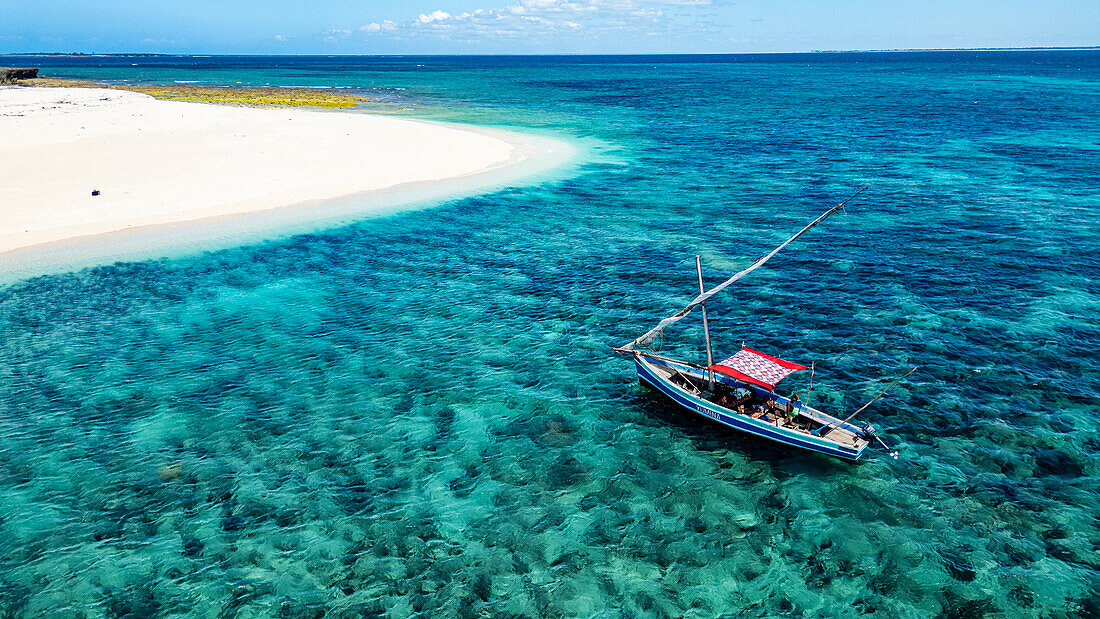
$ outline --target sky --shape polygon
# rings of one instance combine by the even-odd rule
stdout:
[[[507,54],[796,52],[822,50],[855,50],[1070,46],[1100,46],[1100,0],[438,0],[188,0],[5,0],[0,11],[0,53],[42,52],[228,54]]]

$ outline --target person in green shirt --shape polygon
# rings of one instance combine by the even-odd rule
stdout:
[[[785,408],[785,413],[788,423],[792,424],[798,415],[801,408],[801,404],[799,399],[799,395],[796,393],[789,398]]]

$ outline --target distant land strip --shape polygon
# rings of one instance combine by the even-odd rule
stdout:
[[[365,97],[350,94],[334,93],[328,90],[302,87],[223,87],[180,85],[126,85],[98,83],[94,81],[45,77],[14,80],[15,85],[38,87],[63,87],[104,88],[137,92],[149,95],[156,99],[224,104],[230,105],[263,107],[276,106],[295,106],[337,108],[352,108],[370,100]]]
[[[898,53],[921,52],[1004,52],[1008,51],[1027,52],[1062,51],[1100,51],[1100,46],[1084,46],[1054,47],[1012,47],[1000,48],[992,47],[970,48],[908,48],[886,49],[854,50],[813,50],[807,53]]]
[[[710,56],[737,55],[789,55],[832,53],[928,52],[1021,51],[1100,51],[1100,45],[1090,46],[1052,46],[1006,47],[938,48],[895,48],[873,49],[828,49],[801,51],[742,51],[720,52],[676,53],[548,54],[503,54],[507,56],[530,56],[543,57],[566,56]],[[49,58],[64,57],[85,58],[106,57],[119,58],[132,58],[159,57],[163,58],[180,57],[233,57],[233,54],[176,54],[154,53],[91,53],[69,52],[28,52],[24,53],[0,53],[0,58],[33,58],[38,57]],[[345,54],[337,56],[358,57],[384,57],[391,56],[400,57],[408,55],[368,54]],[[468,56],[463,54],[413,54],[417,57],[446,56]],[[304,54],[300,56],[314,56],[311,54]]]

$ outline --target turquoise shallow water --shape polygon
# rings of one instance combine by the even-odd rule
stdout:
[[[1097,482],[1100,323],[1099,54],[1083,52],[821,55],[743,57],[35,59],[52,73],[114,80],[351,86],[372,92],[382,109],[447,120],[538,129],[602,144],[585,163],[556,179],[325,231],[176,259],[124,263],[20,281],[0,291],[0,615],[421,616],[1096,616],[1100,611],[1100,486]],[[832,412],[851,411],[912,364],[921,370],[865,414],[902,453],[897,461],[875,452],[858,465],[772,447],[688,418],[637,385],[631,362],[610,352],[692,298],[695,253],[714,284],[865,183],[871,187],[858,201],[742,283],[710,313],[719,356],[743,342],[793,360],[817,363],[813,402]],[[698,360],[702,327],[690,319],[669,335],[665,350]]]

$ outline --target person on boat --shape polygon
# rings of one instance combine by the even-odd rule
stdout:
[[[765,411],[775,413],[773,416],[780,417],[781,410],[777,402],[773,397],[769,397],[764,406]]]
[[[786,404],[785,409],[786,416],[788,420],[792,420],[797,417],[800,406],[799,395],[795,392],[791,397]]]
[[[740,387],[735,390],[734,395],[737,399],[739,403],[746,404],[750,402],[753,395],[751,391],[742,387]]]
[[[777,425],[781,425],[789,427],[796,427],[796,418],[798,414],[797,403],[795,399],[798,396],[793,396],[784,404],[780,404],[776,403],[773,410],[773,414],[777,421]]]

